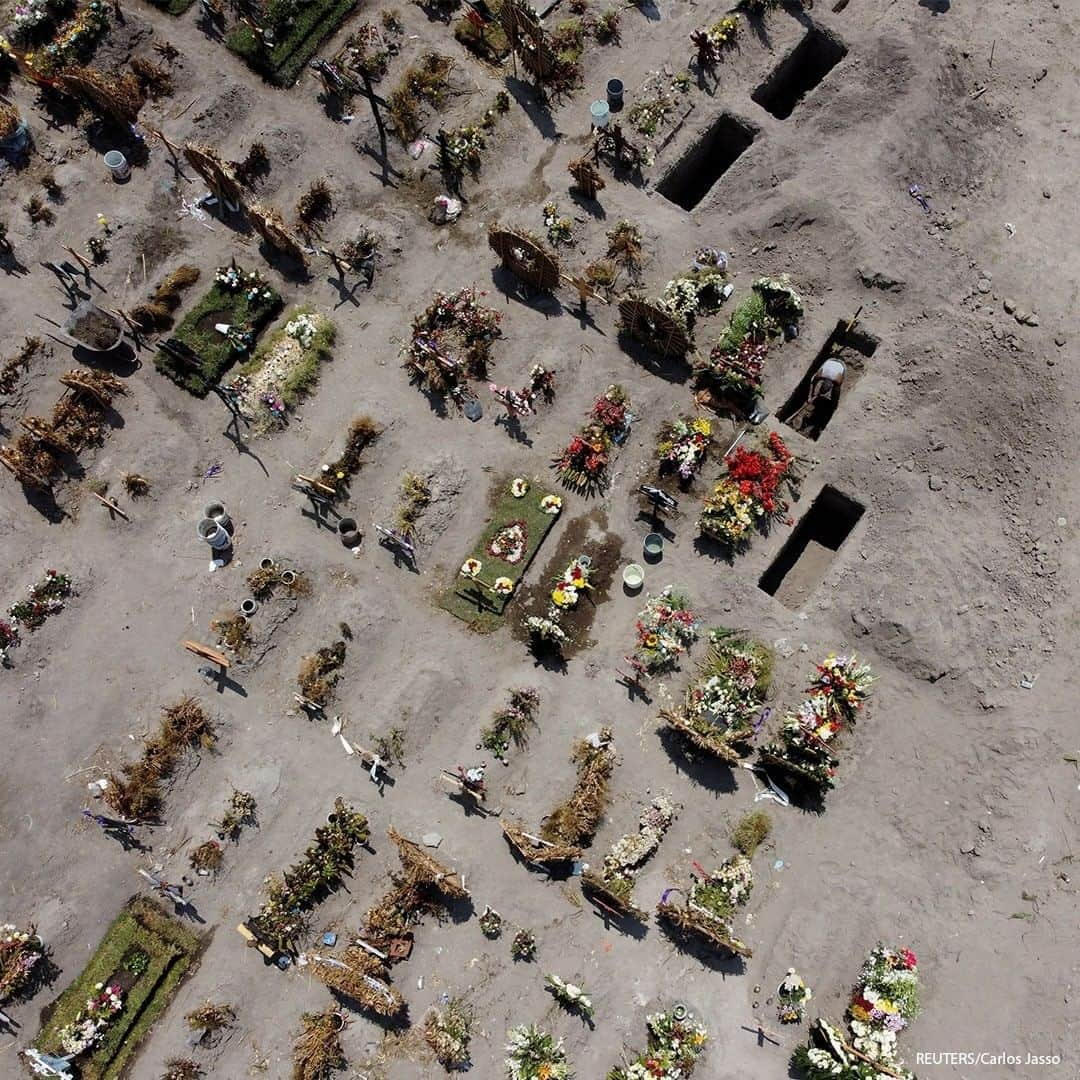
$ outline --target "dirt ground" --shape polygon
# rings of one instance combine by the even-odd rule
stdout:
[[[50,127],[25,82],[10,88],[36,139],[30,167],[0,173],[4,212],[18,264],[0,277],[1,352],[65,319],[65,295],[43,264],[110,221],[111,258],[93,273],[110,305],[131,306],[159,274],[186,260],[210,276],[232,257],[336,320],[340,337],[316,391],[281,434],[245,443],[226,438],[222,403],[192,397],[155,371],[149,346],[124,371],[118,423],[45,515],[9,475],[0,476],[5,608],[48,565],[72,574],[79,596],[16,649],[0,680],[5,755],[0,782],[0,917],[37,924],[62,972],[55,986],[8,1010],[21,1027],[0,1049],[0,1074],[17,1076],[16,1052],[36,1035],[38,1010],[74,978],[150,860],[176,880],[234,786],[256,795],[260,823],[227,852],[223,873],[187,889],[211,938],[201,965],[149,1036],[131,1076],[151,1080],[187,1045],[183,1014],[208,997],[234,1003],[239,1025],[214,1052],[194,1051],[212,1077],[287,1076],[300,1013],[328,1006],[329,992],[302,972],[268,968],[233,929],[259,906],[262,878],[298,857],[339,793],[370,815],[374,836],[346,887],[317,909],[314,928],[346,931],[381,893],[395,856],[384,831],[442,834],[437,856],[464,873],[475,904],[537,931],[538,961],[513,965],[508,934],[490,943],[473,920],[423,925],[411,960],[393,970],[415,1025],[442,994],[468,994],[480,1018],[471,1074],[500,1077],[506,1028],[537,1020],[563,1037],[579,1078],[598,1078],[644,1038],[646,1012],[682,999],[708,1024],[711,1045],[696,1074],[707,1080],[785,1076],[799,1028],[761,1046],[747,1024],[777,1028],[769,998],[790,964],[814,987],[811,1015],[840,1015],[864,954],[880,939],[915,949],[924,981],[924,1014],[901,1039],[902,1055],[921,1077],[1080,1076],[1080,933],[1076,924],[1078,733],[1074,704],[1080,475],[1075,468],[1077,373],[1078,23],[1071,3],[900,1],[772,12],[721,65],[718,84],[689,90],[690,114],[638,185],[609,178],[598,214],[569,197],[566,164],[587,145],[588,105],[618,75],[630,101],[650,70],[686,67],[690,31],[724,12],[683,2],[624,9],[620,44],[586,48],[584,89],[546,110],[511,72],[480,64],[417,6],[402,6],[405,40],[382,89],[426,46],[455,57],[458,86],[446,123],[475,116],[503,85],[513,95],[458,224],[441,230],[425,219],[435,185],[393,140],[384,186],[374,125],[360,100],[349,124],[325,116],[311,72],[290,90],[271,90],[195,23],[132,1],[104,48],[111,62],[167,39],[180,51],[174,95],[143,110],[172,140],[205,139],[236,158],[258,137],[272,157],[260,197],[288,212],[314,176],[328,177],[337,207],[323,234],[337,244],[367,222],[388,241],[372,290],[348,293],[324,260],[305,283],[283,277],[242,230],[176,213],[205,189],[190,170],[179,176],[159,143],[125,186],[112,183],[84,123]],[[755,803],[752,774],[672,760],[657,735],[657,710],[683,693],[694,663],[632,700],[615,679],[641,602],[615,582],[566,669],[538,666],[510,628],[479,637],[434,604],[484,523],[493,476],[551,477],[548,467],[597,395],[616,380],[629,391],[638,420],[601,499],[567,496],[564,512],[524,579],[535,590],[571,523],[598,508],[625,561],[645,564],[647,589],[682,585],[707,625],[739,625],[778,649],[773,705],[795,704],[811,664],[831,650],[857,649],[880,677],[821,816],[763,803],[775,820],[742,933],[755,952],[744,971],[678,952],[654,921],[635,939],[603,924],[570,881],[546,881],[513,861],[496,820],[468,816],[439,787],[438,770],[473,761],[480,727],[516,684],[540,688],[539,731],[488,778],[502,811],[534,826],[572,782],[571,740],[610,724],[619,753],[612,804],[589,856],[595,863],[656,791],[672,792],[684,809],[636,885],[636,901],[651,910],[665,885],[729,854],[727,828]],[[654,296],[706,242],[730,252],[737,301],[758,275],[789,272],[807,307],[799,338],[769,353],[765,401],[778,411],[838,322],[852,316],[880,342],[818,442],[778,427],[809,467],[796,519],[827,484],[866,508],[854,530],[817,577],[777,600],[757,587],[791,531],[780,527],[730,564],[694,543],[702,481],[683,498],[659,564],[643,562],[637,484],[655,475],[652,452],[661,422],[693,408],[681,373],[639,364],[619,347],[614,308],[505,297],[485,233],[491,219],[542,231],[540,206],[551,198],[575,218],[574,267],[603,254],[605,229],[626,216],[645,232],[645,285]],[[483,420],[436,415],[399,366],[398,348],[433,291],[474,283],[505,313],[492,376],[516,388],[537,360],[558,371],[558,397],[510,438],[485,390]],[[181,773],[144,857],[81,827],[89,780],[136,749],[162,704],[195,693],[220,717],[220,749]],[[247,596],[244,576],[268,555],[305,570],[314,586],[231,687],[207,686],[180,640],[212,640],[209,619]],[[342,620],[354,633],[334,705],[356,742],[403,727],[406,765],[381,795],[322,722],[297,714],[292,697],[300,657],[335,639]],[[362,412],[387,426],[353,485],[347,510],[367,533],[356,557],[307,517],[289,479],[327,459]],[[757,127],[756,139],[690,214],[654,188],[724,110]],[[781,120],[750,96],[814,24],[845,43],[845,58]],[[388,517],[405,469],[449,478],[425,519],[416,574],[375,544],[371,523]],[[416,1036],[392,1036],[358,1016],[343,1036],[353,1077],[439,1076]],[[3,440],[17,436],[19,415],[48,412],[72,350],[51,343],[0,410]],[[222,500],[236,522],[235,561],[212,576],[195,524],[211,500]],[[916,1065],[919,1051],[1061,1054],[1059,1067]],[[153,491],[115,522],[88,492],[90,477],[119,484],[127,470],[150,477]],[[596,1003],[595,1031],[555,1008],[541,980],[550,971],[585,982]],[[31,225],[21,207],[48,166],[64,190],[52,226]],[[723,311],[696,329],[706,345],[726,321]],[[929,215],[907,193],[913,182],[931,199]]]

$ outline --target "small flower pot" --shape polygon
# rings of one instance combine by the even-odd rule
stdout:
[[[197,531],[200,538],[210,545],[212,550],[223,551],[231,547],[231,539],[228,532],[221,526],[219,522],[211,518],[204,518],[199,523]]]
[[[121,183],[125,182],[130,178],[131,168],[123,153],[117,150],[111,150],[106,152],[103,159],[105,165],[109,170],[114,181]]]
[[[274,560],[270,558],[263,558],[259,564],[259,568],[264,571],[273,569],[275,565]]]
[[[249,618],[255,614],[259,606],[258,602],[253,598],[249,597],[242,601],[240,607],[240,613],[245,617]]]
[[[643,585],[645,577],[644,569],[638,564],[629,564],[624,569],[622,575],[623,582],[626,589],[631,592],[637,592]]]
[[[233,523],[223,504],[217,502],[213,502],[204,506],[204,517],[215,520],[225,529],[231,532],[233,528]]]
[[[281,573],[280,577],[282,584],[288,586],[294,584],[296,580],[296,574],[291,570],[286,570]]]
[[[337,527],[339,535],[344,546],[351,548],[358,546],[361,540],[361,536],[358,530],[356,521],[351,518],[343,518],[339,520]]]

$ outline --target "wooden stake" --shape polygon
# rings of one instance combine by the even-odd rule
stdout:
[[[88,259],[72,248],[67,246],[63,249],[70,253],[78,262],[82,266],[84,270],[89,270],[93,265],[92,261]]]
[[[177,119],[186,113],[191,108],[201,95],[196,95],[181,111],[173,115],[172,119]]]
[[[130,521],[129,516],[114,502],[96,492],[90,493],[111,511],[117,513],[126,521]]]

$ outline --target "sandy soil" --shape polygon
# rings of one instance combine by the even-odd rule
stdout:
[[[644,1015],[658,1003],[685,1000],[706,1019],[713,1042],[697,1073],[708,1080],[784,1076],[798,1030],[762,1047],[742,1025],[774,1015],[766,999],[791,963],[813,984],[816,1007],[838,1016],[864,953],[880,938],[913,947],[925,977],[925,1012],[904,1038],[904,1052],[962,1050],[1063,1055],[1061,1067],[916,1067],[930,1078],[1078,1075],[1076,869],[1077,734],[1074,601],[1080,509],[1072,409],[1077,405],[1077,25],[1069,4],[852,1],[842,12],[774,13],[723,64],[718,87],[691,90],[692,112],[639,186],[609,180],[596,215],[568,196],[566,163],[586,146],[587,106],[617,74],[632,97],[650,69],[685,66],[691,29],[721,12],[679,2],[624,12],[621,45],[588,47],[583,91],[548,112],[510,74],[479,64],[416,6],[402,7],[407,42],[383,87],[426,45],[456,57],[461,88],[448,123],[474,115],[505,82],[514,96],[457,226],[439,231],[424,219],[435,186],[393,145],[389,184],[365,148],[378,144],[361,102],[349,126],[324,116],[310,74],[288,92],[269,89],[186,17],[125,3],[127,23],[102,47],[113,62],[167,38],[181,51],[174,95],[143,113],[174,140],[209,139],[234,158],[256,137],[271,151],[262,197],[288,211],[314,175],[329,177],[337,209],[323,233],[338,244],[368,222],[388,239],[372,292],[341,290],[326,263],[298,283],[266,264],[250,234],[177,216],[178,202],[204,190],[158,147],[125,187],[111,183],[82,126],[48,127],[25,83],[10,89],[33,128],[37,151],[28,170],[0,176],[18,270],[0,277],[2,351],[66,318],[64,295],[43,263],[95,232],[99,212],[113,224],[110,261],[93,272],[112,305],[143,298],[142,249],[150,279],[186,260],[209,275],[231,257],[264,270],[290,301],[308,301],[337,320],[340,338],[315,394],[282,434],[246,445],[227,440],[221,403],[193,398],[154,371],[149,347],[127,368],[117,427],[81,464],[117,492],[126,470],[150,476],[154,492],[114,522],[78,478],[62,486],[52,520],[0,476],[5,607],[48,564],[72,573],[80,595],[12,653],[14,668],[0,673],[5,762],[0,781],[0,916],[38,923],[68,984],[138,879],[143,859],[80,827],[88,779],[135,749],[163,703],[194,692],[221,717],[221,749],[178,777],[160,827],[145,833],[155,859],[178,878],[233,785],[256,794],[260,824],[228,852],[222,875],[188,890],[212,938],[200,968],[150,1035],[132,1075],[147,1080],[186,1045],[183,1013],[208,997],[235,1003],[239,1026],[203,1063],[212,1077],[285,1076],[300,1013],[329,1004],[320,984],[266,967],[232,929],[259,905],[261,879],[297,856],[339,792],[370,814],[374,840],[347,886],[318,910],[315,927],[347,929],[381,892],[394,857],[384,829],[443,835],[438,856],[465,873],[475,901],[538,933],[538,963],[512,965],[507,937],[488,943],[473,920],[422,927],[412,959],[393,973],[415,1021],[444,993],[468,993],[481,1018],[472,1074],[499,1077],[506,1027],[537,1019],[563,1036],[580,1078],[599,1077],[644,1036]],[[769,355],[766,402],[778,410],[838,322],[862,307],[860,325],[881,342],[819,442],[782,431],[811,465],[796,515],[829,483],[867,510],[798,611],[756,588],[789,533],[779,528],[730,565],[695,547],[696,496],[687,495],[647,586],[684,585],[708,625],[737,624],[777,647],[776,703],[795,703],[810,663],[832,649],[857,648],[880,677],[823,816],[778,808],[744,934],[755,951],[744,972],[678,953],[655,923],[637,940],[604,926],[570,883],[546,882],[512,861],[495,821],[469,817],[439,789],[438,770],[471,759],[480,727],[514,684],[540,687],[540,731],[491,778],[503,812],[534,824],[571,783],[570,741],[607,723],[615,730],[621,765],[593,857],[633,825],[650,792],[669,790],[685,808],[635,889],[650,908],[667,882],[728,853],[727,827],[754,803],[751,775],[672,761],[656,734],[658,708],[683,692],[692,664],[633,701],[615,681],[640,602],[614,586],[588,631],[595,644],[557,671],[537,666],[508,628],[481,638],[432,604],[483,525],[493,475],[542,477],[594,398],[613,380],[627,387],[640,420],[616,461],[610,494],[592,503],[573,496],[525,580],[537,587],[570,522],[599,507],[627,562],[641,551],[636,484],[654,474],[651,451],[660,424],[693,404],[678,373],[639,365],[619,348],[612,310],[504,298],[484,234],[491,218],[541,231],[540,206],[550,198],[575,217],[574,266],[603,253],[605,228],[627,216],[646,231],[645,285],[656,293],[704,242],[730,251],[737,298],[759,274],[789,271],[807,304],[800,338]],[[558,371],[557,400],[510,439],[486,395],[482,421],[437,416],[399,368],[397,348],[433,290],[477,282],[506,314],[492,375],[517,387],[537,359]],[[268,554],[305,569],[315,585],[229,690],[207,686],[179,644],[247,595],[243,576]],[[407,766],[381,796],[322,724],[297,715],[292,699],[299,657],[336,638],[341,620],[354,632],[334,707],[356,740],[404,727]],[[387,425],[354,483],[348,510],[368,533],[357,558],[307,518],[289,477],[318,467],[361,412]],[[653,187],[722,110],[759,127],[755,141],[690,215]],[[750,98],[813,19],[846,43],[847,57],[781,121]],[[451,478],[425,522],[416,575],[372,542],[371,522],[388,514],[406,468]],[[384,1040],[379,1026],[358,1017],[344,1035],[353,1076],[422,1077],[440,1073],[412,1039]],[[72,351],[54,340],[0,411],[7,439],[21,414],[48,410]],[[235,562],[212,576],[195,525],[208,501],[223,500],[237,523]],[[596,1031],[554,1009],[540,977],[547,970],[582,978],[597,1003]],[[64,189],[53,226],[31,226],[20,208],[48,166]],[[10,1010],[22,1028],[0,1051],[0,1073],[16,1076],[15,1049],[32,1039],[46,992]],[[929,216],[907,194],[914,181],[932,198]],[[1003,310],[1006,299],[1039,319],[1030,327]],[[698,327],[705,343],[723,326],[723,314]]]

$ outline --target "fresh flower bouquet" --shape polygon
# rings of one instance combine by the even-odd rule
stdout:
[[[528,544],[528,536],[527,525],[523,518],[509,523],[498,530],[489,542],[487,548],[488,553],[504,562],[513,565],[521,562],[527,550]]]
[[[122,993],[118,985],[105,986],[102,982],[94,986],[99,993],[95,997],[87,999],[86,1004],[73,1021],[60,1029],[57,1035],[63,1053],[77,1056],[84,1052],[99,1041],[108,1025],[114,1017],[123,1007]]]
[[[724,348],[720,342],[712,347],[709,357],[709,371],[714,385],[719,392],[742,398],[752,399],[760,395],[762,389],[764,362],[768,352],[768,342],[765,338],[747,337],[733,349]]]
[[[578,1013],[585,1018],[591,1020],[594,1014],[594,1009],[590,996],[585,992],[584,988],[567,982],[557,975],[547,973],[544,977],[547,990],[552,993],[556,1001],[569,1011]]]
[[[310,347],[319,328],[320,319],[309,313],[302,313],[286,323],[285,330],[286,335],[295,340],[305,349]]]
[[[568,609],[576,607],[580,594],[590,588],[591,562],[588,557],[579,555],[574,558],[557,581],[551,595],[551,602],[557,609]]]
[[[820,1018],[811,1028],[811,1043],[795,1050],[794,1062],[810,1080],[877,1080],[885,1075],[913,1080],[912,1074],[902,1067],[897,1050],[897,1036],[919,1012],[919,984],[916,956],[908,949],[893,950],[878,943],[864,962],[847,1016],[850,1038],[846,1040],[840,1030]]]
[[[555,1040],[552,1035],[539,1029],[534,1025],[519,1025],[509,1030],[506,1051],[508,1056],[505,1060],[508,1080],[569,1080],[571,1074],[567,1063],[562,1039]]]
[[[710,653],[702,669],[703,678],[689,688],[685,703],[685,712],[692,728],[702,735],[750,736],[771,678],[772,656],[766,647],[738,633],[715,627],[710,633]]]
[[[747,904],[754,881],[754,876],[750,860],[739,852],[723,862],[719,868],[708,876],[696,879],[691,887],[689,898],[691,906],[702,910],[719,919],[725,920],[731,917],[735,908]]]
[[[51,569],[47,569],[43,578],[28,587],[29,597],[24,600],[18,601],[9,608],[9,615],[27,629],[32,631],[42,625],[48,616],[63,609],[65,599],[72,595],[73,590],[70,577]]]
[[[675,469],[683,481],[691,480],[704,460],[712,440],[712,423],[706,417],[693,418],[680,418],[668,424],[662,429],[657,447],[657,452],[662,472],[668,469]]]
[[[534,959],[537,949],[535,934],[526,927],[516,932],[511,942],[511,956],[515,961],[528,962]]]
[[[493,939],[498,937],[501,933],[503,920],[501,915],[496,911],[488,906],[478,919],[479,926],[484,936]]]
[[[831,653],[817,668],[817,673],[807,691],[813,695],[825,698],[831,711],[837,712],[847,721],[854,721],[855,713],[862,709],[875,680],[869,664],[859,664],[856,656],[839,656]]]
[[[687,1080],[691,1075],[708,1037],[706,1029],[680,1006],[668,1012],[650,1014],[646,1020],[648,1035],[648,1049],[639,1055],[628,1065],[614,1068],[608,1075],[607,1080]]]
[[[848,1011],[850,1020],[876,1029],[885,1028],[895,1033],[904,1029],[920,1010],[917,958],[910,949],[892,950],[878,943],[864,962],[859,978],[858,987]]]
[[[18,627],[13,623],[0,619],[0,665],[6,666],[11,662],[7,651],[12,647],[19,644],[20,638]]]
[[[24,0],[15,6],[12,23],[13,37],[18,38],[25,36],[29,32],[42,24],[49,18],[49,6],[47,0]]]
[[[656,302],[656,306],[687,326],[691,324],[699,306],[698,291],[695,282],[686,276],[668,281],[662,294]]]
[[[569,642],[569,636],[554,619],[533,615],[525,618],[525,626],[533,637],[542,642],[551,643],[558,646]]]
[[[35,55],[34,69],[43,74],[62,68],[75,59],[88,54],[89,47],[108,27],[108,12],[102,0],[90,0],[74,16],[58,29],[52,41]]]
[[[45,954],[41,938],[35,933],[34,925],[30,925],[25,931],[21,931],[13,924],[0,925],[0,1004],[25,987],[30,980],[32,971]]]
[[[674,667],[682,653],[697,639],[697,619],[689,607],[689,598],[668,586],[658,596],[649,598],[636,623],[637,641],[636,656],[651,673],[668,670]]]
[[[715,487],[713,495],[706,499],[699,521],[700,532],[737,549],[747,546],[753,529],[764,529],[772,520],[785,518],[789,504],[779,496],[781,485],[791,483],[794,458],[778,434],[773,432],[768,435],[765,452],[737,447],[725,460],[727,471]]]
[[[803,702],[796,711],[785,718],[778,738],[762,747],[760,754],[765,765],[773,765],[823,791],[831,789],[835,784],[834,780],[837,762],[828,743],[841,727],[828,713],[824,698],[816,697]]]
[[[465,377],[486,378],[492,343],[500,332],[501,313],[480,303],[479,298],[485,294],[473,288],[464,288],[453,294],[437,292],[428,308],[413,320],[410,343],[403,348],[404,365],[415,379],[426,389],[449,394],[456,399],[463,392]]]
[[[629,399],[620,386],[612,385],[598,398],[590,412],[588,422],[579,434],[572,439],[560,456],[554,459],[553,466],[565,486],[587,493],[603,490],[607,483],[606,473],[612,447],[622,441],[629,428]]]
[[[540,503],[540,507],[543,512],[550,516],[556,516],[561,512],[562,506],[562,498],[554,494],[548,494],[541,499]]]

